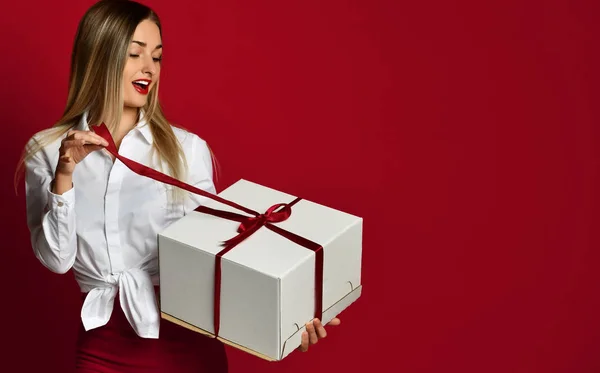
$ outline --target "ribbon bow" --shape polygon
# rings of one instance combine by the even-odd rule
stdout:
[[[258,225],[262,226],[267,222],[275,223],[284,221],[288,219],[291,214],[291,209],[288,204],[282,203],[270,207],[266,212],[255,217],[250,217],[242,222],[237,232],[241,233],[247,230],[254,228],[254,226]],[[276,210],[284,206],[285,206],[282,211],[276,212]]]
[[[278,223],[287,220],[291,215],[291,204],[280,203],[272,206],[263,214],[258,214],[252,217],[245,217],[236,214],[236,220],[241,221],[237,231],[239,234],[232,238],[223,242],[222,246],[236,245],[268,223]],[[280,211],[275,211],[282,207],[285,207]],[[197,211],[201,211],[203,209],[197,209]]]

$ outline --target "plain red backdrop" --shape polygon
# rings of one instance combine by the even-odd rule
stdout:
[[[598,129],[599,3],[595,1],[382,1],[318,1],[150,0],[164,22],[164,63],[160,93],[169,118],[203,136],[215,150],[222,169],[220,190],[242,177],[362,216],[364,220],[364,294],[358,302],[341,315],[342,326],[330,329],[329,337],[305,354],[295,353],[281,363],[268,363],[229,348],[232,372],[384,371],[403,372],[600,372],[600,302],[598,210]],[[78,21],[93,0],[62,2],[7,1],[2,4],[0,32],[2,43],[0,103],[3,132],[2,182],[3,208],[1,272],[3,276],[1,371],[71,372],[79,314],[77,288],[71,275],[53,275],[35,260],[29,243],[22,183],[16,197],[11,180],[22,145],[33,133],[52,124],[62,113],[66,96],[70,48]]]

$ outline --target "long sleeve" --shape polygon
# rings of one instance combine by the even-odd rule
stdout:
[[[189,169],[188,174],[188,184],[213,194],[217,193],[213,180],[213,170],[211,152],[206,142],[196,135],[193,135],[191,156],[188,162]],[[190,198],[186,201],[185,208],[185,214],[206,202],[207,198],[196,194],[191,194]]]
[[[51,192],[51,184],[54,177],[54,169],[44,150],[40,150],[30,159],[25,164],[25,178],[27,217],[27,221],[30,232],[31,243],[35,255],[45,267],[56,273],[62,274],[67,272],[73,265],[77,251],[75,204],[75,192],[74,187],[60,196]]]

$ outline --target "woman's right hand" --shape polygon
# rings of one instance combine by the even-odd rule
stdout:
[[[56,172],[63,175],[72,175],[73,172],[76,165],[84,159],[87,155],[108,145],[108,143],[105,139],[91,131],[70,130],[62,141],[59,151],[59,159]]]

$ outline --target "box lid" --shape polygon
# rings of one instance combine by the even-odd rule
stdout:
[[[313,257],[313,252],[263,227],[226,254],[224,259],[253,269],[279,279],[300,263]],[[303,199],[292,207],[292,214],[288,220],[274,225],[318,243],[324,246],[351,226],[360,222],[361,218]],[[238,222],[225,219],[194,211],[163,230],[160,235],[178,241],[196,249],[215,254],[222,250],[221,242],[237,235]],[[295,196],[242,179],[219,194],[222,197],[261,213],[276,204],[293,202]],[[204,206],[216,209],[234,212],[243,215],[248,214],[210,199]]]

